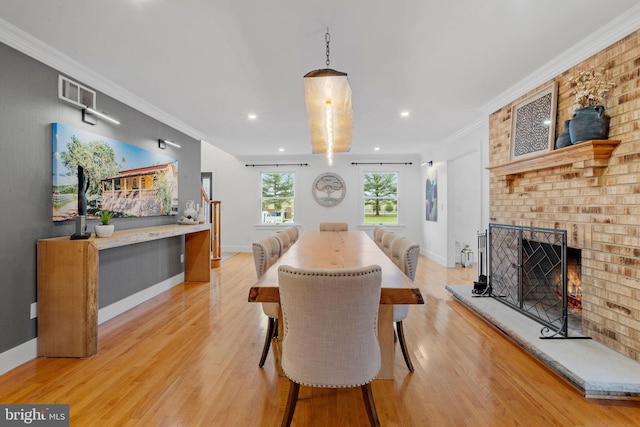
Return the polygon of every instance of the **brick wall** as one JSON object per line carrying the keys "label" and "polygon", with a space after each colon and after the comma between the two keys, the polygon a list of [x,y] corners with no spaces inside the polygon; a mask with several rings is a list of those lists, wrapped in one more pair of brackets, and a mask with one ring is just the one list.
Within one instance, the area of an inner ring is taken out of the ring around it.
{"label": "brick wall", "polygon": [[[606,114],[611,117],[609,139],[621,140],[605,168],[574,169],[571,165],[525,172],[509,183],[504,177],[492,172],[490,182],[490,221],[496,223],[563,229],[567,230],[569,247],[582,248],[583,313],[583,332],[609,347],[640,362],[640,97],[640,30],[630,35],[554,79],[558,86],[558,97],[556,123],[556,138],[563,130],[564,121],[570,119],[573,114],[573,100],[568,82],[577,71],[603,67],[608,69],[609,77],[617,84],[606,104]],[[539,88],[490,115],[489,122],[490,167],[508,163],[510,155],[511,106],[540,89]]]}

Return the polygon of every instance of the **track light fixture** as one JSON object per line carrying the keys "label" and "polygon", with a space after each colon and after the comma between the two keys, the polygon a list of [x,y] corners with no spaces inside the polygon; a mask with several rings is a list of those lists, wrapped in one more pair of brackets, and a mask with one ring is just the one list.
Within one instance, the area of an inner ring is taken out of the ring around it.
{"label": "track light fixture", "polygon": [[97,124],[97,120],[96,116],[100,117],[111,122],[120,126],[120,122],[104,113],[99,112],[91,108],[87,107],[82,110],[82,118],[83,122],[93,125]]}
{"label": "track light fixture", "polygon": [[166,149],[166,146],[167,144],[178,148],[181,148],[182,147],[178,144],[172,141],[164,139],[158,139],[158,145],[160,149]]}

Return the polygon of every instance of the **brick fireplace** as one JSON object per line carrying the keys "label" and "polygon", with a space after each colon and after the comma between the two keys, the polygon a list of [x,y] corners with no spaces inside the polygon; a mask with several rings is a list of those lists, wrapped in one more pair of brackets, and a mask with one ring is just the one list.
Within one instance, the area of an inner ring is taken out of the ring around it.
{"label": "brick fireplace", "polygon": [[[583,143],[560,150],[541,160],[533,158],[517,168],[510,165],[511,107],[539,90],[534,90],[490,115],[489,120],[490,180],[490,221],[496,223],[567,230],[567,246],[581,250],[582,312],[582,332],[627,357],[640,361],[640,32],[635,32],[554,79],[558,86],[556,125],[556,135],[561,134],[564,121],[570,119],[573,113],[573,102],[568,81],[577,71],[605,67],[617,85],[606,105],[606,114],[611,117],[609,143]],[[608,146],[606,157],[599,149]],[[590,153],[577,155],[577,151]]]}

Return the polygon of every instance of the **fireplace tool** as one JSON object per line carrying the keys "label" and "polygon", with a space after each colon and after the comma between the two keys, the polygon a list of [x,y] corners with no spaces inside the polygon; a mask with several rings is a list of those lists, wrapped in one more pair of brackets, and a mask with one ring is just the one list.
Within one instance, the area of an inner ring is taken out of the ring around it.
{"label": "fireplace tool", "polygon": [[487,276],[485,272],[486,267],[487,237],[486,229],[484,233],[478,233],[478,272],[479,276],[477,281],[474,282],[472,293],[476,296],[490,296],[491,288],[488,282]]}

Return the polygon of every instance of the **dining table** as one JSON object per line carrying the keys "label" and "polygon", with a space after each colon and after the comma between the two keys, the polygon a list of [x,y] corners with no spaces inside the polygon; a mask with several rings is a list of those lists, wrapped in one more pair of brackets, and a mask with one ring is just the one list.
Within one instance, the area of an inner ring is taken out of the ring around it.
{"label": "dining table", "polygon": [[[256,282],[250,289],[248,302],[279,302],[278,269],[281,265],[288,265],[296,268],[309,269],[339,269],[363,267],[370,265],[380,265],[382,273],[382,278],[380,302],[378,317],[378,337],[381,353],[381,367],[377,379],[394,379],[395,352],[393,310],[393,304],[424,304],[422,294],[412,281],[375,243],[364,231],[305,231],[300,237]],[[279,332],[273,346],[277,364],[280,372],[281,349],[283,333],[283,322],[278,322]]]}

